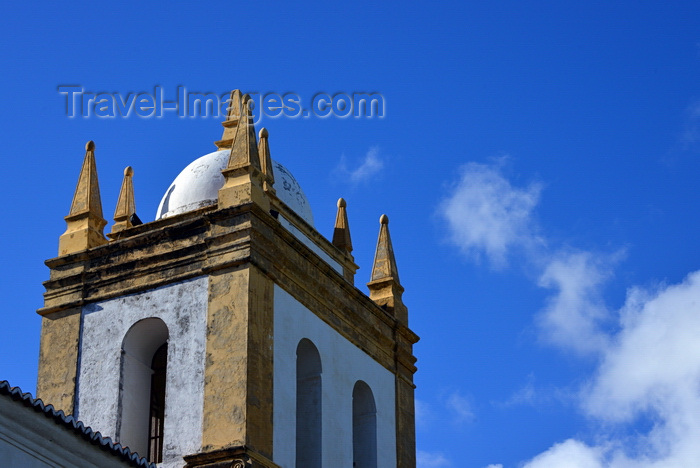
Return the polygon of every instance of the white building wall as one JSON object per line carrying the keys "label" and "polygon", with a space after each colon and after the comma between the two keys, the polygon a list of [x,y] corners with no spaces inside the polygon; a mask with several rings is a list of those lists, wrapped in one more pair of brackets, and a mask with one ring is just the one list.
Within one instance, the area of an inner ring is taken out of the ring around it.
{"label": "white building wall", "polygon": [[8,467],[38,468],[55,467],[61,467],[45,455],[51,455],[43,452],[44,447],[37,448],[33,446],[32,441],[18,437],[14,434],[4,434],[0,431],[0,458],[3,462],[3,466]]}
{"label": "white building wall", "polygon": [[278,218],[280,224],[290,232],[299,240],[320,257],[334,269],[342,275],[343,273],[343,269],[341,265],[330,257],[328,254],[289,221],[284,216],[280,214]]}
{"label": "white building wall", "polygon": [[323,466],[330,468],[352,468],[353,459],[352,434],[352,394],[355,382],[361,380],[369,385],[374,395],[377,411],[377,428],[378,466],[383,468],[396,467],[395,390],[393,374],[339,334],[280,287],[275,284],[274,295],[274,371],[273,460],[283,468],[296,468],[296,350],[301,339],[306,338],[312,341],[319,351],[322,368],[322,406]]}
{"label": "white building wall", "polygon": [[58,423],[54,419],[18,401],[13,401],[4,395],[0,400],[0,468],[61,468],[70,467],[93,468],[128,468],[132,465],[85,439],[80,435]]}
{"label": "white building wall", "polygon": [[182,456],[198,452],[201,448],[205,353],[208,301],[208,278],[202,277],[170,285],[141,293],[90,304],[84,307],[82,312],[81,345],[79,360],[78,401],[75,416],[104,435],[112,437],[116,435],[119,406],[121,347],[124,337],[133,324],[145,318],[156,317],[164,321],[169,330],[165,414],[163,467],[184,467]]}

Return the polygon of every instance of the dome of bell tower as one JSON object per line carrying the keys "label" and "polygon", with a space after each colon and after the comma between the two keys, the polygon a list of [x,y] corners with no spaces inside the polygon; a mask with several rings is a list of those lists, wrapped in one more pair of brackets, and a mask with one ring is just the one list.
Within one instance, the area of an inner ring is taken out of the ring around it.
{"label": "dome of bell tower", "polygon": [[[169,187],[163,197],[157,210],[156,219],[160,219],[195,210],[202,207],[216,204],[218,199],[218,191],[224,184],[224,177],[221,171],[226,167],[231,150],[220,150],[205,155],[195,160],[182,170]],[[273,161],[273,169],[275,176],[274,188],[278,197],[310,225],[314,225],[312,212],[308,201],[301,187],[289,170],[277,161]]]}

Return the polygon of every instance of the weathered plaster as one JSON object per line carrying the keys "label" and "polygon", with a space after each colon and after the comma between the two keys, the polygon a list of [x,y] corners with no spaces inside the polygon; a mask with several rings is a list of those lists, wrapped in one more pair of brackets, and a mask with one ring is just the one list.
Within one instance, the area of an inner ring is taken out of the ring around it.
{"label": "weathered plaster", "polygon": [[248,283],[248,269],[230,272],[213,274],[210,279],[210,303],[209,307],[204,396],[204,414],[202,444],[205,450],[217,449],[232,446],[245,444],[245,410],[247,359],[247,347],[248,325],[247,321]]}
{"label": "weathered plaster", "polygon": [[121,348],[124,337],[132,325],[140,320],[151,317],[160,318],[167,325],[169,334],[166,391],[164,463],[162,467],[177,467],[185,465],[182,456],[197,452],[201,447],[205,344],[206,336],[208,278],[201,277],[195,279],[131,295],[87,305],[83,308],[82,340],[79,372],[77,416],[86,424],[95,428],[108,436],[117,437],[117,420],[119,413],[119,399]]}
{"label": "weathered plaster", "polygon": [[48,404],[52,404],[56,410],[63,410],[65,414],[72,414],[75,395],[75,386],[78,361],[78,352],[81,314],[79,307],[51,314],[42,318],[39,365],[37,385],[37,397],[41,399]]}
{"label": "weathered plaster", "polygon": [[204,450],[215,450],[239,446],[245,446],[269,458],[272,452],[272,281],[254,267],[249,265],[244,268],[217,272],[210,277],[210,296],[204,396],[204,416],[202,446]]}
{"label": "weathered plaster", "polygon": [[352,435],[352,393],[356,381],[361,380],[367,383],[373,392],[377,409],[377,427],[378,467],[396,466],[395,387],[395,376],[311,312],[280,287],[274,288],[274,462],[285,468],[293,468],[295,464],[296,392],[296,351],[299,341],[304,338],[310,339],[319,351],[322,365],[322,402],[323,466],[336,467],[351,467],[353,462]]}

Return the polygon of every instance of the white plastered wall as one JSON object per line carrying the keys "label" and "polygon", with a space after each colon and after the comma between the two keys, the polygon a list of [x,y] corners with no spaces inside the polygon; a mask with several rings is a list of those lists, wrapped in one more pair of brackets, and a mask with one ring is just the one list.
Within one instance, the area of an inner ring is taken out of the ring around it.
{"label": "white plastered wall", "polygon": [[299,240],[320,257],[334,269],[342,275],[343,273],[343,269],[341,265],[330,257],[326,252],[317,245],[282,215],[279,215],[278,219],[281,225],[287,229],[290,232]]}
{"label": "white plastered wall", "polygon": [[64,468],[69,467],[92,468],[128,468],[130,465],[108,450],[101,448],[99,444],[92,443],[68,426],[57,422],[53,417],[38,411],[31,407],[25,406],[23,401],[13,401],[11,396],[3,394],[0,398],[0,466],[4,468]]}
{"label": "white plastered wall", "polygon": [[330,468],[352,468],[353,461],[352,432],[352,394],[355,382],[361,380],[369,385],[373,393],[377,410],[377,459],[379,467],[396,467],[395,392],[394,375],[334,330],[280,287],[275,284],[274,295],[274,371],[273,460],[283,468],[294,468],[296,459],[296,351],[300,340],[306,338],[313,342],[320,354],[322,369],[322,402],[323,466]]}
{"label": "white plastered wall", "polygon": [[201,447],[205,355],[208,298],[208,278],[201,277],[196,279],[170,285],[136,294],[87,305],[82,310],[81,343],[79,362],[78,401],[75,415],[86,424],[106,436],[115,437],[119,410],[119,399],[121,348],[124,337],[134,323],[146,318],[157,317],[165,323],[169,331],[167,366],[165,420],[164,434],[165,441],[162,467],[184,467],[182,456],[198,452]]}

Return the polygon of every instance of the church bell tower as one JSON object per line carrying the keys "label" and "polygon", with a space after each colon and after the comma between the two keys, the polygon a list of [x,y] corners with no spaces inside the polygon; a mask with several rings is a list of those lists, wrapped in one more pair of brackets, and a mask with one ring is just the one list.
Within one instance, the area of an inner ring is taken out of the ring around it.
{"label": "church bell tower", "polygon": [[316,230],[308,202],[291,172],[271,158],[268,131],[255,131],[248,96],[234,90],[218,149],[192,162],[176,178],[163,197],[154,221],[143,223],[136,214],[132,168],[126,167],[111,229],[106,239],[93,142],[89,142],[57,257],[46,261],[50,270],[43,309],[37,396],[162,467],[415,468],[414,387],[415,359],[412,348],[419,338],[410,330],[386,215],[382,215],[368,296],[354,285],[356,271],[345,200],[338,200],[336,221],[330,242]]}

